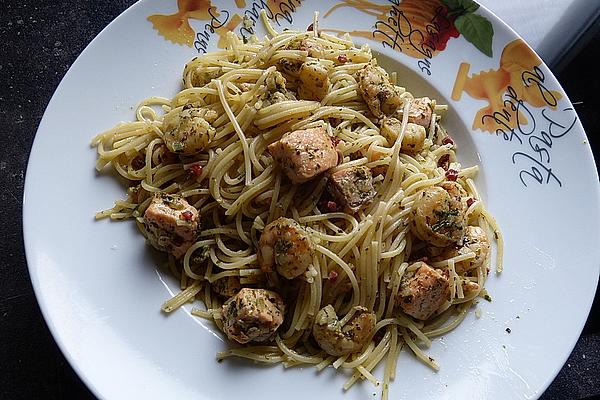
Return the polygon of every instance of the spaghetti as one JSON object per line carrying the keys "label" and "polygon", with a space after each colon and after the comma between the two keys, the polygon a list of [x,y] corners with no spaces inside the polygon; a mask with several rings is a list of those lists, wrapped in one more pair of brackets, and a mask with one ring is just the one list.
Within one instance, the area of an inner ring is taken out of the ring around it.
{"label": "spaghetti", "polygon": [[[269,25],[270,37],[245,43],[230,32],[225,49],[194,58],[183,69],[183,89],[171,99],[154,97],[144,100],[137,109],[135,122],[122,123],[92,139],[98,153],[97,170],[109,165],[129,182],[128,198],[97,214],[97,218],[132,219],[153,246],[169,253],[167,264],[183,290],[161,306],[166,313],[199,299],[205,307],[193,309],[192,314],[213,320],[230,338],[245,344],[217,354],[217,358],[240,357],[262,362],[352,369],[345,390],[361,379],[381,383],[371,372],[383,363],[383,399],[396,373],[396,361],[403,346],[436,371],[439,366],[423,352],[433,338],[456,328],[477,298],[482,297],[492,258],[488,237],[497,239],[497,272],[501,270],[502,236],[476,190],[473,179],[478,167],[462,168],[456,159],[454,142],[440,123],[446,107],[426,98],[416,99],[379,68],[367,45],[358,48],[348,39],[313,31],[276,33]],[[254,307],[255,314],[246,314],[256,331],[240,325],[242,308]],[[315,164],[329,147],[334,149],[332,165]],[[319,140],[326,140],[312,153],[306,149]]]}

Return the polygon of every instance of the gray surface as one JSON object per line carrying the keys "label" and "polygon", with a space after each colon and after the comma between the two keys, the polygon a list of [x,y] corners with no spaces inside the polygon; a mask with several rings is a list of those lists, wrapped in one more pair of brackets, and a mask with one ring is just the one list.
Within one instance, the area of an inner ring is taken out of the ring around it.
{"label": "gray surface", "polygon": [[[24,0],[3,2],[0,17],[0,202],[0,225],[2,229],[0,244],[0,399],[62,399],[66,398],[89,399],[94,398],[75,374],[58,349],[44,322],[32,291],[23,250],[21,216],[24,175],[28,156],[37,127],[53,92],[69,67],[94,36],[133,1],[110,1],[82,2],[72,0],[60,2]],[[597,371],[600,366],[600,305],[597,297],[590,318],[578,343],[562,371],[542,398],[547,399],[580,399],[600,395],[600,375]],[[600,50],[600,36],[597,35],[574,61],[568,65],[559,77],[576,108],[593,145],[597,144],[596,136],[600,125],[597,95],[600,89],[598,78],[592,75]],[[65,192],[78,189],[65,186]],[[82,96],[88,95],[82,87]],[[69,157],[61,154],[56,157]]]}
{"label": "gray surface", "polygon": [[600,14],[600,1],[596,0],[530,0],[526,1],[506,0],[479,0],[479,3],[488,8],[504,21],[531,45],[545,62],[552,67],[564,67],[571,60],[573,55],[581,50],[586,43],[586,34]]}

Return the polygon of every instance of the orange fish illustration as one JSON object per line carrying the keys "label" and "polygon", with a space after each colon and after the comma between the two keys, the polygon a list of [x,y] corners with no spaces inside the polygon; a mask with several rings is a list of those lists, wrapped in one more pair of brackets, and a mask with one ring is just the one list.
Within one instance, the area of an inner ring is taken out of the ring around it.
{"label": "orange fish illustration", "polygon": [[[267,6],[269,6],[272,12],[276,10],[272,7],[274,7],[285,3],[290,9],[294,10],[297,5],[297,4],[294,3],[300,3],[300,1],[296,1],[290,2],[290,0],[267,0]],[[246,0],[235,0],[235,3],[238,8],[243,9],[247,7],[247,3]]]}
{"label": "orange fish illustration", "polygon": [[234,14],[232,18],[224,25],[216,30],[216,32],[219,36],[219,40],[216,46],[220,48],[225,48],[226,42],[226,36],[228,32],[234,31],[237,27],[242,21],[242,16],[241,18],[238,14]]}
{"label": "orange fish illustration", "polygon": [[[473,121],[473,129],[479,129],[483,131],[494,132],[503,128],[495,119],[487,116],[502,115],[502,120],[511,128],[516,128],[518,122],[526,124],[528,120],[520,110],[517,116],[514,107],[506,107],[504,95],[510,86],[512,93],[511,95],[537,108],[548,105],[543,93],[538,87],[525,85],[524,74],[541,65],[542,61],[521,39],[516,39],[505,46],[501,56],[499,68],[495,70],[483,71],[468,77],[470,64],[462,63],[459,68],[452,93],[452,99],[456,101],[460,100],[463,90],[473,98],[488,101],[488,106],[479,109]],[[556,91],[547,91],[556,100],[562,98],[561,92]]]}
{"label": "orange fish illustration", "polygon": [[189,18],[200,20],[209,20],[214,16],[219,16],[215,6],[212,5],[210,0],[177,0],[178,12],[171,15],[164,15],[158,14],[149,16],[148,19],[156,30],[169,41],[178,44],[186,45],[191,47],[195,39],[195,32],[189,23]]}

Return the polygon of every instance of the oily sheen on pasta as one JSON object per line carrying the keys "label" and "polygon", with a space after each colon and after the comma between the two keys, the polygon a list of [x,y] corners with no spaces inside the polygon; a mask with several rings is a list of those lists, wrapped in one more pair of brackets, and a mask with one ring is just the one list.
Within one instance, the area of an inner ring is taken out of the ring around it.
{"label": "oily sheen on pasta", "polygon": [[[97,169],[112,168],[128,181],[128,197],[96,215],[117,220],[134,219],[149,245],[165,254],[165,263],[180,283],[182,291],[161,306],[168,313],[189,302],[199,303],[192,313],[211,320],[232,342],[231,349],[217,354],[217,358],[240,357],[262,362],[352,370],[344,389],[363,379],[383,384],[383,398],[396,373],[396,361],[402,348],[407,348],[434,370],[439,366],[424,351],[434,338],[456,328],[479,297],[488,297],[484,287],[492,259],[490,242],[497,241],[496,269],[500,272],[502,239],[492,217],[486,212],[473,181],[478,166],[462,167],[455,157],[456,144],[442,124],[446,107],[427,97],[416,97],[402,87],[402,77],[379,67],[368,46],[356,47],[348,37],[333,37],[317,30],[275,32],[267,23],[268,37],[244,42],[230,33],[226,49],[195,57],[183,69],[183,89],[171,99],[155,97],[144,100],[137,109],[135,121],[122,123],[92,139],[98,153]],[[377,378],[371,372],[382,363],[384,377]]]}

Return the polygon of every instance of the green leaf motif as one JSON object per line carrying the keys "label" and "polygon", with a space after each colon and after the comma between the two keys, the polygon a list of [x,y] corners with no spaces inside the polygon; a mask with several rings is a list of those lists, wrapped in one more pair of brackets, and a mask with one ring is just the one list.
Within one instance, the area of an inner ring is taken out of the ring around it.
{"label": "green leaf motif", "polygon": [[450,15],[463,15],[475,12],[479,8],[479,4],[472,0],[442,0],[442,3],[448,7]]}
{"label": "green leaf motif", "polygon": [[455,10],[457,10],[460,6],[460,1],[458,0],[442,0],[442,3],[447,6],[448,9],[452,11]]}
{"label": "green leaf motif", "polygon": [[472,0],[458,0],[458,1],[461,5],[462,9],[467,13],[472,13],[476,11],[479,7],[479,4]]}
{"label": "green leaf motif", "polygon": [[492,49],[492,41],[494,32],[492,25],[489,20],[479,15],[470,13],[471,14],[462,15],[456,18],[454,24],[459,33],[463,35],[465,39],[474,45],[478,49],[491,58],[493,54]]}

